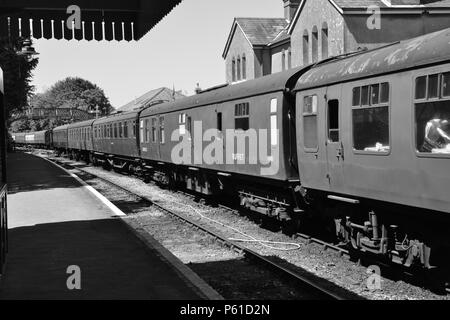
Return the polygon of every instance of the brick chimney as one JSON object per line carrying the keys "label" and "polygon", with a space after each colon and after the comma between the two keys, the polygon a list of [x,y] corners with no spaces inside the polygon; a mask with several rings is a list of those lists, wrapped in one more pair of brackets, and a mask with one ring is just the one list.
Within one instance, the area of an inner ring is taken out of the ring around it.
{"label": "brick chimney", "polygon": [[283,0],[284,6],[284,16],[286,20],[291,21],[293,18],[295,14],[298,7],[299,7],[300,3],[303,0]]}

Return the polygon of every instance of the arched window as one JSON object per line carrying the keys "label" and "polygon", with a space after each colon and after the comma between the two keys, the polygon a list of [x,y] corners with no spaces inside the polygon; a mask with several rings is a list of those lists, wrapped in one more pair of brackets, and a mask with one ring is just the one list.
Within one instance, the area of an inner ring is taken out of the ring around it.
{"label": "arched window", "polygon": [[324,59],[328,58],[329,55],[328,50],[328,27],[326,22],[324,22],[322,26],[322,30],[321,35],[322,36],[321,43],[321,54],[322,52],[321,58]]}
{"label": "arched window", "polygon": [[314,63],[318,61],[318,30],[316,26],[314,26],[312,30],[312,62]]}
{"label": "arched window", "polygon": [[245,81],[246,77],[246,67],[247,63],[246,62],[246,58],[245,53],[242,58],[242,77]]}
{"label": "arched window", "polygon": [[309,35],[307,30],[304,31],[303,40],[303,65],[305,65],[309,64]]}
{"label": "arched window", "polygon": [[286,59],[286,54],[284,48],[282,51],[282,71],[285,71],[286,69],[285,63]]}
{"label": "arched window", "polygon": [[237,81],[241,80],[241,60],[240,56],[238,56],[237,61],[237,68],[236,66],[237,72]]}
{"label": "arched window", "polygon": [[289,46],[288,53],[288,61],[287,66],[288,64],[288,69],[291,69],[292,67],[292,54],[291,49]]}
{"label": "arched window", "polygon": [[235,82],[236,80],[236,61],[233,57],[232,62],[232,68],[231,66],[232,70],[231,70],[232,72],[232,82]]}

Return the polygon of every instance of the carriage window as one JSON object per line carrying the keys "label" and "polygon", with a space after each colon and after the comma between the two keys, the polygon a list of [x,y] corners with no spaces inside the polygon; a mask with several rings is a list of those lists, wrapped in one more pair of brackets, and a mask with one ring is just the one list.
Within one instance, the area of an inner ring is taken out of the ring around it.
{"label": "carriage window", "polygon": [[160,120],[160,129],[159,131],[160,143],[163,144],[165,143],[165,128],[164,130],[165,123],[164,125],[165,120],[164,117],[161,116],[159,120]]}
{"label": "carriage window", "polygon": [[363,86],[361,89],[361,105],[369,105],[369,87],[367,86]]}
{"label": "carriage window", "polygon": [[450,97],[450,73],[446,73],[442,75],[442,96],[445,97]]}
{"label": "carriage window", "polygon": [[217,114],[217,129],[218,131],[222,131],[222,114],[223,113],[219,112]]}
{"label": "carriage window", "polygon": [[428,79],[428,98],[438,98],[439,94],[439,75],[437,74],[433,75],[430,75]]}
{"label": "carriage window", "polygon": [[180,114],[179,115],[179,133],[180,135],[184,135],[186,132],[186,114],[182,113]]}
{"label": "carriage window", "polygon": [[145,122],[145,137],[144,141],[148,143],[149,141],[150,143],[150,123],[149,119],[146,119]]}
{"label": "carriage window", "polygon": [[318,146],[317,118],[317,107],[318,101],[316,95],[308,96],[304,97],[303,104],[303,128],[304,144],[305,148],[316,149]]}
{"label": "carriage window", "polygon": [[426,98],[426,89],[427,77],[425,76],[421,77],[418,77],[416,80],[415,95],[415,99],[422,99]]}
{"label": "carriage window", "polygon": [[270,118],[271,138],[271,145],[274,146],[278,145],[278,138],[279,140],[278,134],[277,115],[277,99],[275,98],[271,100],[270,112],[271,114]]}
{"label": "carriage window", "polygon": [[144,122],[142,119],[140,122],[140,139],[141,143],[145,142],[144,139]]}
{"label": "carriage window", "polygon": [[379,102],[379,84],[376,84],[371,86],[371,105],[378,104]]}
{"label": "carriage window", "polygon": [[381,88],[380,99],[380,103],[388,103],[389,101],[389,83],[385,82],[386,83],[382,83],[380,87]]}
{"label": "carriage window", "polygon": [[[422,78],[428,81],[428,97],[424,100],[416,101],[415,106],[416,149],[420,153],[445,154],[450,155],[450,110],[449,106],[450,102],[449,91],[447,84],[449,81],[449,73],[441,75],[437,74],[421,77],[416,80],[416,84]],[[416,98],[421,96],[417,91],[421,89],[416,86]],[[442,81],[438,80],[442,77]]]}
{"label": "carriage window", "polygon": [[123,129],[124,134],[124,138],[128,138],[128,123],[126,120],[123,125],[124,126]]}
{"label": "carriage window", "polygon": [[187,117],[187,134],[188,132],[190,139],[193,135],[192,124],[192,119],[191,117]]}
{"label": "carriage window", "polygon": [[[353,122],[353,146],[354,150],[362,151],[386,153],[390,151],[389,118],[389,83],[384,83],[361,87],[361,101],[359,105],[353,102],[352,118]],[[370,99],[363,98],[366,90],[370,95]]]}
{"label": "carriage window", "polygon": [[156,129],[157,123],[157,118],[152,118],[151,120],[152,124],[151,133],[152,138],[152,142],[155,143],[157,142],[157,132],[156,134],[157,127]]}
{"label": "carriage window", "polygon": [[241,103],[235,105],[235,130],[241,130],[245,131],[249,129],[249,103]]}
{"label": "carriage window", "polygon": [[118,124],[119,134],[119,138],[123,138],[123,129],[122,122],[119,122]]}
{"label": "carriage window", "polygon": [[352,102],[352,106],[359,106],[361,102],[361,88],[359,87],[355,87],[357,88],[353,88],[353,95]]}
{"label": "carriage window", "polygon": [[328,140],[331,142],[336,142],[340,141],[339,136],[339,101],[337,100],[330,100],[328,103]]}
{"label": "carriage window", "polygon": [[132,124],[133,128],[132,129],[132,137],[135,138],[136,136],[136,121],[133,121]]}

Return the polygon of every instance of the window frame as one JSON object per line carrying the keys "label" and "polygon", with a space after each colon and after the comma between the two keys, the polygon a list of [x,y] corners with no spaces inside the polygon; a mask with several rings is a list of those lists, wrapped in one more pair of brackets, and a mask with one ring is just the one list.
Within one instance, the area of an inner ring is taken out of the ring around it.
{"label": "window frame", "polygon": [[[302,127],[302,138],[303,150],[307,153],[318,153],[319,149],[319,143],[320,139],[319,132],[319,114],[320,116],[319,107],[319,94],[316,92],[312,93],[308,93],[302,96],[300,100],[301,102],[301,115],[302,121],[301,119]],[[307,147],[305,143],[305,137],[304,133],[305,127],[305,120],[304,122],[305,117],[312,117],[315,116],[316,118],[316,127],[317,145],[315,148]],[[313,97],[315,96],[317,100],[316,112],[306,112],[304,111],[305,103],[305,99],[309,97]]]}
{"label": "window frame", "polygon": [[[350,114],[351,132],[351,148],[354,155],[367,155],[384,156],[386,157],[391,155],[393,146],[392,145],[392,111],[391,113],[392,105],[392,85],[390,79],[377,79],[376,81],[374,80],[366,81],[362,83],[351,83],[351,110]],[[386,106],[388,109],[388,117],[389,151],[385,152],[370,151],[360,150],[355,149],[355,137],[354,130],[353,111],[356,110],[381,108]],[[388,83],[389,94],[388,101],[381,103],[381,88],[384,83]],[[359,106],[353,106],[353,88],[360,87],[360,102]],[[378,91],[378,103],[372,106],[372,86],[379,84]],[[368,86],[368,105],[362,105],[362,88]]]}
{"label": "window frame", "polygon": [[[416,105],[418,104],[430,102],[449,101],[450,103],[450,96],[443,96],[443,75],[450,72],[450,68],[443,68],[440,66],[417,73],[412,76],[412,87],[413,89],[411,94],[413,111],[412,114],[412,147],[417,158],[436,158],[441,159],[450,158],[450,154],[440,153],[432,153],[420,152],[417,148],[417,138],[416,109]],[[437,98],[428,98],[429,93],[428,92],[428,77],[435,74],[439,75],[438,85],[439,85]],[[426,89],[425,98],[420,99],[416,99],[415,95],[416,91],[416,80],[422,76],[426,76]]]}
{"label": "window frame", "polygon": [[[234,131],[235,133],[244,132],[248,131],[251,127],[250,124],[250,103],[248,102],[242,102],[234,104],[234,112],[233,116],[234,122]],[[236,119],[248,119],[248,129],[245,130],[236,128]],[[242,105],[246,108],[244,108],[244,113],[242,114],[236,115],[236,109],[237,107]]]}

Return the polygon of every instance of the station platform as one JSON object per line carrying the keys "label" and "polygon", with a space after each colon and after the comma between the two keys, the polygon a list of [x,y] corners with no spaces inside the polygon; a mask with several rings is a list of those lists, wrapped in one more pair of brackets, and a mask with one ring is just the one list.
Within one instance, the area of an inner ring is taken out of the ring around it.
{"label": "station platform", "polygon": [[[114,217],[112,211],[97,198],[66,172],[43,159],[29,154],[19,152],[8,154],[8,191],[9,253],[4,274],[0,279],[0,299],[105,299],[198,300],[215,298],[202,289],[203,283],[195,283],[174,264],[182,262],[174,257],[167,259],[171,254],[159,245],[150,246],[137,237],[120,218]],[[70,290],[67,285],[68,278],[73,287],[78,278],[81,289]],[[76,266],[80,272],[75,274],[73,269],[67,274],[69,266]]]}

